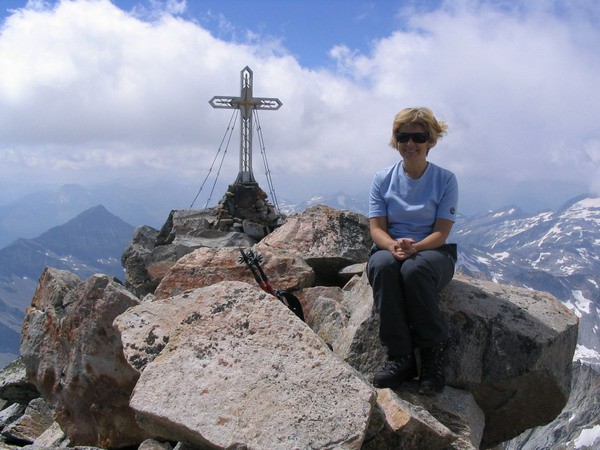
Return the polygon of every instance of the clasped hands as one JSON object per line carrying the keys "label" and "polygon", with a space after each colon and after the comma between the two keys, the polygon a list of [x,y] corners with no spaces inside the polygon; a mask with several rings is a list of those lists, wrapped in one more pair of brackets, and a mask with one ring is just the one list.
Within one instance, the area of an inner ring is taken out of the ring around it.
{"label": "clasped hands", "polygon": [[396,240],[394,244],[390,245],[388,249],[392,254],[395,259],[402,261],[412,256],[417,253],[417,249],[415,247],[416,241],[411,238],[401,238]]}

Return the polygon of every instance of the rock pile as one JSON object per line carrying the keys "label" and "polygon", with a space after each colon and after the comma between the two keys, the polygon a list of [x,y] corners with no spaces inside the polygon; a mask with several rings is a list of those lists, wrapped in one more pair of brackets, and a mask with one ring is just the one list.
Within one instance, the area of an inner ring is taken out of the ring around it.
{"label": "rock pile", "polygon": [[281,225],[284,218],[268,200],[268,196],[259,186],[257,182],[248,182],[240,183],[236,182],[229,186],[224,196],[217,206],[217,220],[213,228],[223,231],[233,231],[242,232],[251,237],[259,240]]}
{"label": "rock pile", "polygon": [[[578,318],[551,295],[457,276],[441,295],[441,306],[450,327],[446,389],[439,395],[425,398],[411,382],[396,391],[373,388],[369,380],[385,358],[378,341],[378,318],[364,270],[370,245],[367,219],[359,214],[318,206],[296,215],[259,242],[232,231],[207,236],[203,216],[191,211],[174,211],[161,231],[141,226],[124,254],[127,288],[101,274],[84,281],[66,272],[48,269],[42,275],[22,329],[22,367],[0,377],[0,397],[7,402],[0,414],[0,431],[8,443],[44,446],[87,445],[109,448],[139,446],[143,448],[230,448],[463,449],[490,448],[530,428],[547,423],[559,414],[569,397],[571,366],[577,335]],[[261,290],[247,269],[237,263],[240,247],[250,247],[264,257],[264,269],[275,288],[293,290],[304,306],[305,323],[274,297]],[[29,410],[47,408],[35,432],[17,434],[12,431],[25,416],[26,403]],[[31,399],[38,390],[43,398]]]}

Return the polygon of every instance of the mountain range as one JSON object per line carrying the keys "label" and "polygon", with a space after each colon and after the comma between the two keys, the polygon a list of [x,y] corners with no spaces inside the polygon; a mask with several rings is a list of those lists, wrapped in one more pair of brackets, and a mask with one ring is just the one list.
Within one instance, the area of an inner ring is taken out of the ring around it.
{"label": "mountain range", "polygon": [[52,228],[35,238],[31,239],[20,238],[0,249],[0,355],[4,355],[0,363],[0,367],[9,362],[18,353],[20,329],[25,309],[30,303],[39,276],[46,266],[50,266],[71,271],[84,279],[96,273],[102,273],[121,279],[125,276],[120,259],[123,249],[128,245],[133,233],[134,227],[111,213],[101,204],[86,210],[64,224]]}
{"label": "mountain range", "polygon": [[[172,209],[187,209],[193,204],[193,208],[204,208],[206,201],[194,200],[198,187],[179,184],[166,185],[162,183],[158,186],[149,185],[136,186],[129,183],[88,186],[69,184],[54,188],[43,188],[0,204],[0,248],[19,238],[35,238],[52,227],[61,225],[85,210],[101,204],[118,217],[135,226],[148,225],[159,229]],[[285,214],[301,211],[312,205],[320,203],[340,209],[347,209],[360,212],[366,211],[367,199],[360,199],[341,193],[331,195],[317,196],[303,202],[293,202],[282,198],[276,206]],[[216,192],[225,192],[228,185],[224,184],[220,188],[216,185]],[[210,204],[216,204],[221,194],[215,196]],[[0,183],[0,189],[5,187]]]}
{"label": "mountain range", "polygon": [[89,187],[73,184],[64,185],[56,188],[46,188],[35,191],[0,205],[0,248],[19,238],[33,239],[53,227],[61,225],[89,208],[102,204],[112,213],[134,226],[145,225],[160,227],[172,209],[182,209],[188,207],[194,195],[194,188],[178,184],[154,186],[138,186],[125,184],[117,184],[97,185]]}
{"label": "mountain range", "polygon": [[458,220],[451,238],[459,247],[457,271],[492,281],[549,292],[571,309],[580,318],[571,392],[568,404],[556,420],[545,426],[529,430],[517,438],[503,445],[503,449],[536,450],[544,448],[587,449],[597,448],[600,443],[600,420],[598,414],[600,407],[600,292],[600,198],[590,195],[582,195],[567,202],[556,210],[530,215],[513,206]]}
{"label": "mountain range", "polygon": [[576,357],[590,364],[600,367],[600,317],[600,247],[600,198],[584,195],[563,204],[558,210],[529,215],[514,207],[508,207],[457,222],[453,238],[459,245],[459,260],[456,269],[469,275],[503,283],[549,292],[573,310],[580,317],[579,342]]}

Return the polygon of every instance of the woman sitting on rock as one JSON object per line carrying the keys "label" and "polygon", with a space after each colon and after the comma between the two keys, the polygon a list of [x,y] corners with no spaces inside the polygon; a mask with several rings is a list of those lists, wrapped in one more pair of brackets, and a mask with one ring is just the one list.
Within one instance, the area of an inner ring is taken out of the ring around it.
{"label": "woman sitting on rock", "polygon": [[376,173],[371,186],[369,208],[370,230],[374,245],[368,265],[368,277],[373,290],[375,304],[380,314],[380,340],[388,358],[382,369],[373,378],[374,387],[398,387],[401,383],[417,376],[415,349],[420,351],[421,368],[419,380],[421,393],[430,394],[441,391],[445,385],[444,344],[448,333],[447,326],[438,308],[439,292],[452,280],[456,258],[456,246],[445,244],[455,220],[458,198],[458,187],[455,174],[427,161],[429,152],[446,130],[448,125],[437,120],[429,108],[408,108],[399,112],[394,118],[390,146],[398,150],[402,159],[394,165]]}

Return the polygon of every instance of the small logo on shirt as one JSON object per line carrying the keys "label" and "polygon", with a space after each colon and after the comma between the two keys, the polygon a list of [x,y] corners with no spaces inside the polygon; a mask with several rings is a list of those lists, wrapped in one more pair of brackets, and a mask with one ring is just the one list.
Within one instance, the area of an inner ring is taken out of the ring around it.
{"label": "small logo on shirt", "polygon": [[453,216],[454,215],[456,211],[457,210],[453,207],[450,208],[450,212]]}

